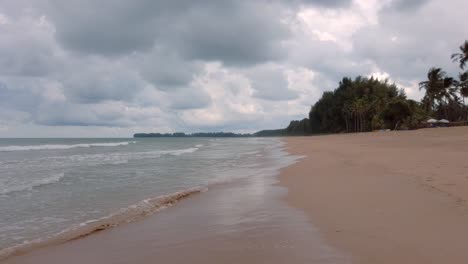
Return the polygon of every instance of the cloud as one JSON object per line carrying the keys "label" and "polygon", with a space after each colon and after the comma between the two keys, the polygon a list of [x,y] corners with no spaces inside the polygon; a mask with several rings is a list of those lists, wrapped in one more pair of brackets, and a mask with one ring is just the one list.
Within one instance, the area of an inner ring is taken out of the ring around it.
{"label": "cloud", "polygon": [[318,6],[331,7],[340,7],[347,6],[353,1],[345,0],[303,0],[302,3],[307,4]]}
{"label": "cloud", "polygon": [[[132,69],[121,64],[117,61],[110,62],[99,59],[92,59],[75,62],[73,67],[60,74],[59,80],[63,83],[65,94],[69,100],[78,103],[97,103],[105,101],[124,101],[131,102],[136,94],[147,85],[145,81],[141,79],[139,74]],[[79,73],[75,71],[79,69]]]}
{"label": "cloud", "polygon": [[182,110],[199,109],[204,108],[210,105],[211,101],[211,97],[205,90],[201,89],[188,88],[186,89],[180,89],[166,93],[167,99],[170,103],[170,108],[177,110]]}
{"label": "cloud", "polygon": [[35,117],[37,123],[42,125],[55,126],[93,126],[116,127],[128,127],[133,126],[141,122],[147,122],[162,115],[160,109],[156,108],[150,108],[130,107],[118,102],[109,102],[98,104],[81,105],[61,102],[63,103],[55,103],[43,104],[39,106],[37,114]]}
{"label": "cloud", "polygon": [[282,15],[278,6],[261,5],[253,1],[247,2],[239,1],[243,4],[237,4],[234,6],[218,6],[207,8],[194,8],[189,12],[185,14],[183,20],[179,22],[180,32],[175,31],[175,42],[182,54],[188,58],[209,61],[220,61],[226,64],[254,64],[282,58],[285,55],[281,45],[281,41],[288,37],[288,28],[280,21],[271,19],[277,15]]}
{"label": "cloud", "polygon": [[465,16],[467,1],[419,0],[412,1],[390,0],[291,0],[202,0],[198,1],[138,0],[69,0],[3,0],[0,8],[0,136],[82,136],[121,136],[143,131],[207,131],[220,130],[249,131],[286,126],[289,120],[305,117],[311,106],[325,91],[335,89],[342,76],[386,76],[406,90],[408,95],[417,100],[421,95],[416,84],[425,77],[426,71],[433,66],[441,67],[451,75],[456,75],[460,69],[449,58],[468,35]]}
{"label": "cloud", "polygon": [[237,63],[246,61],[264,60],[280,51],[276,49],[274,41],[279,40],[287,33],[287,29],[277,18],[284,15],[285,10],[304,5],[331,7],[339,7],[349,4],[350,0],[345,0],[269,1],[264,0],[250,1],[242,0],[238,1],[216,0],[189,1],[145,0],[130,1],[120,0],[104,0],[100,1],[84,0],[74,0],[65,2],[57,0],[51,0],[45,5],[46,11],[57,27],[57,38],[65,47],[79,52],[106,55],[121,55],[131,52],[149,50],[156,44],[170,46],[175,43],[191,58],[211,60],[220,60]]}
{"label": "cloud", "polygon": [[389,6],[388,8],[397,11],[413,11],[421,7],[430,1],[428,0],[410,0],[412,1],[404,0],[394,0]]}
{"label": "cloud", "polygon": [[150,52],[144,53],[137,53],[132,56],[128,57],[126,63],[127,63],[137,70],[142,78],[151,83],[158,89],[163,90],[171,90],[186,87],[190,84],[195,75],[199,74],[203,67],[202,63],[195,61],[185,60],[173,50],[169,50],[161,47],[154,47]]}
{"label": "cloud", "polygon": [[[363,28],[352,37],[356,47],[354,56],[367,59],[373,61],[378,68],[388,73],[391,78],[409,81],[420,80],[425,77],[427,70],[434,66],[441,67],[454,76],[457,71],[457,65],[452,63],[450,56],[459,44],[463,42],[463,38],[468,35],[468,29],[462,26],[461,16],[463,11],[459,10],[468,8],[468,3],[460,3],[459,8],[454,8],[443,1],[434,0],[419,6],[419,8],[411,13],[401,12],[385,9],[380,13],[379,24]],[[431,17],[438,17],[432,23]]]}
{"label": "cloud", "polygon": [[[86,54],[96,54],[106,56],[114,56],[123,55],[133,52],[144,52],[152,49],[155,45],[167,48],[176,48],[178,52],[190,59],[213,60],[236,63],[250,63],[260,60],[265,60],[280,53],[276,48],[274,41],[281,39],[287,30],[279,21],[270,19],[279,13],[280,9],[274,5],[261,1],[263,5],[250,1],[176,1],[155,1],[143,0],[133,1],[111,0],[99,1],[49,1],[48,10],[51,19],[57,27],[57,37],[60,43],[67,49]],[[113,15],[102,15],[103,11]]]}
{"label": "cloud", "polygon": [[248,70],[247,74],[251,82],[252,87],[254,91],[253,96],[259,98],[266,100],[280,101],[282,100],[286,101],[296,99],[299,95],[293,90],[289,89],[289,85],[285,71],[286,69],[280,65],[270,64],[263,64],[265,65],[260,65]]}
{"label": "cloud", "polygon": [[43,17],[32,18],[30,17],[22,17],[16,21],[4,14],[0,14],[0,45],[0,70],[2,75],[13,75],[37,77],[46,75],[54,71],[60,66],[59,58],[59,54],[54,53],[53,26]]}

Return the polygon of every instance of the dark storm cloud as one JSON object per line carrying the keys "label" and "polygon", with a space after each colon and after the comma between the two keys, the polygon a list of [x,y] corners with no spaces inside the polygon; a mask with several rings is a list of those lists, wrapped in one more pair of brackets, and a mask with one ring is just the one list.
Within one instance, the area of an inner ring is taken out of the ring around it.
{"label": "dark storm cloud", "polygon": [[138,53],[128,59],[127,63],[137,70],[145,80],[155,85],[156,88],[160,90],[169,90],[182,88],[188,86],[196,74],[199,74],[202,69],[202,65],[200,62],[192,61],[188,61],[184,59],[172,49],[167,49],[160,47],[155,47],[151,52],[145,53]]}
{"label": "dark storm cloud", "polygon": [[276,59],[283,56],[279,42],[287,37],[288,28],[277,19],[287,8],[294,8],[299,4],[306,4],[333,7],[349,4],[350,0],[319,1],[321,0],[295,1],[244,1],[211,0],[197,1],[154,1],[144,0],[132,1],[114,0],[92,1],[88,0],[80,1],[62,1],[54,0],[49,2],[47,10],[57,29],[57,36],[60,42],[67,48],[79,52],[106,55],[121,55],[137,51],[143,51],[151,49],[154,44],[168,48],[176,47],[180,53],[191,59],[208,60],[215,60],[227,63],[253,63]]}
{"label": "dark storm cloud", "polygon": [[[281,42],[290,36],[288,27],[277,18],[283,15],[284,1],[216,1],[212,0],[196,1],[157,1],[141,0],[135,1],[111,0],[95,1],[86,0],[84,1],[49,1],[45,9],[56,28],[56,37],[63,48],[79,54],[88,55],[98,55],[111,58],[126,57],[129,64],[139,71],[142,78],[151,83],[158,89],[164,90],[188,87],[194,76],[200,72],[200,62],[218,61],[226,65],[248,65],[283,59],[287,54]],[[84,98],[86,101],[101,100],[102,96],[113,95],[88,87],[78,87],[73,93],[74,97]],[[105,84],[102,90],[109,90]]]}
{"label": "dark storm cloud", "polygon": [[96,69],[88,71],[89,70],[84,70],[80,75],[70,74],[63,78],[64,92],[68,99],[73,102],[86,104],[93,103],[97,103],[105,101],[125,101],[130,102],[137,93],[142,89],[144,84],[135,73],[118,68],[116,69],[108,69],[104,70]]}
{"label": "dark storm cloud", "polygon": [[316,6],[331,7],[345,7],[349,5],[352,1],[350,0],[300,0],[291,2],[298,2],[303,4],[307,4]]}
{"label": "dark storm cloud", "polygon": [[430,1],[428,0],[394,0],[390,5],[388,8],[397,11],[413,11],[418,8],[422,7],[424,5]]}
{"label": "dark storm cloud", "polygon": [[0,0],[0,90],[0,135],[8,135],[8,126],[21,122],[39,130],[38,126],[81,126],[92,131],[93,127],[115,127],[128,129],[163,128],[167,130],[252,130],[285,126],[288,120],[303,117],[323,91],[333,89],[342,77],[380,73],[402,83],[416,83],[424,77],[428,67],[439,66],[452,75],[458,74],[458,68],[449,58],[468,34],[465,20],[467,1],[453,0],[449,5],[443,0],[384,1],[366,0],[201,0],[197,1],[189,0]]}
{"label": "dark storm cloud", "polygon": [[47,9],[57,29],[57,37],[64,47],[78,52],[103,55],[123,55],[136,51],[146,51],[157,45],[169,49],[175,48],[174,53],[179,53],[191,60],[217,60],[228,63],[252,63],[277,58],[281,53],[276,42],[286,37],[287,29],[275,17],[282,11],[277,4],[261,5],[252,1],[175,1],[121,1],[92,1],[52,1]]}
{"label": "dark storm cloud", "polygon": [[262,7],[255,3],[247,3],[240,5],[240,4],[230,9],[218,8],[194,8],[190,12],[185,14],[179,24],[180,30],[174,34],[174,42],[183,55],[191,59],[211,61],[220,61],[225,64],[233,64],[237,65],[258,63],[271,60],[276,60],[281,58],[285,55],[281,47],[281,41],[288,37],[288,30],[285,24],[281,24],[279,20],[272,19],[279,11],[279,6],[271,6]]}
{"label": "dark storm cloud", "polygon": [[107,111],[94,105],[85,105],[62,103],[51,103],[38,106],[38,110],[34,115],[35,122],[41,125],[54,126],[98,126],[121,127],[131,126],[133,122],[123,117],[120,113],[113,111]]}
{"label": "dark storm cloud", "polygon": [[[65,48],[84,53],[88,53],[106,55],[117,55],[138,50],[143,50],[148,49],[153,45],[155,37],[153,31],[153,17],[140,14],[137,9],[132,8],[133,1],[92,1],[88,0],[78,1],[56,1],[52,0],[47,2],[45,11],[52,20],[57,30],[57,37],[59,41]],[[136,6],[143,1],[136,1]],[[152,9],[151,5],[147,8]]]}

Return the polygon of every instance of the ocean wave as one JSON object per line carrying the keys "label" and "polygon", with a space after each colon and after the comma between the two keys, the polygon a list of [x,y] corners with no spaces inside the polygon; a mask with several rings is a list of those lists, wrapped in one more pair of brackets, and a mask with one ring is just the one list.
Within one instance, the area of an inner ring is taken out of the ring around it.
{"label": "ocean wave", "polygon": [[98,143],[76,144],[72,144],[68,145],[56,144],[36,145],[22,146],[4,146],[0,147],[0,152],[22,151],[37,150],[59,150],[77,148],[103,147],[108,147],[125,146],[131,144],[136,143],[136,141],[124,141],[126,142],[104,143]]}
{"label": "ocean wave", "polygon": [[[153,159],[159,158],[162,156],[178,156],[195,152],[200,149],[197,147],[190,147],[192,148],[179,149],[146,151],[134,152],[115,152],[91,154],[82,154],[55,156],[44,157],[36,159],[18,160],[11,160],[4,162],[0,162],[0,170],[10,170],[27,166],[31,168],[37,167],[38,168],[42,168],[43,164],[47,164],[48,168],[60,169],[64,169],[76,166],[87,165],[85,166],[107,165],[116,165],[127,164],[130,160]],[[1,189],[1,182],[0,180],[0,191]]]}
{"label": "ocean wave", "polygon": [[50,236],[30,241],[26,241],[21,244],[0,250],[0,260],[3,260],[12,256],[22,254],[34,249],[64,243],[68,241],[80,238],[100,231],[119,226],[120,225],[136,221],[153,214],[165,208],[169,207],[190,196],[206,191],[206,188],[194,188],[168,195],[160,196],[143,200],[135,204],[125,208],[120,209],[118,212],[95,220],[88,221],[72,227]]}
{"label": "ocean wave", "polygon": [[30,191],[37,187],[51,184],[56,183],[60,181],[65,177],[64,173],[58,173],[49,177],[29,182],[26,184],[22,184],[14,186],[9,187],[7,186],[0,189],[0,195],[4,195],[9,194],[14,192],[29,191]]}
{"label": "ocean wave", "polygon": [[167,150],[161,150],[138,152],[127,152],[113,153],[95,154],[75,155],[69,156],[66,158],[74,162],[86,162],[89,164],[121,164],[128,163],[129,160],[150,159],[159,158],[164,155],[175,156],[179,156],[185,154],[196,152],[199,148],[192,147],[194,148],[177,149]]}
{"label": "ocean wave", "polygon": [[192,153],[200,149],[198,147],[194,147],[192,148],[180,149],[176,150],[172,150],[160,151],[160,154],[162,154],[178,156],[189,153]]}

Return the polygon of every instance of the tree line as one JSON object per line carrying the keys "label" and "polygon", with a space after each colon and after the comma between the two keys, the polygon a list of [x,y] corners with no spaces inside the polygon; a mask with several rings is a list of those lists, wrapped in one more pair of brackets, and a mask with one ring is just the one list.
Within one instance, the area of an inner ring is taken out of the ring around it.
{"label": "tree line", "polygon": [[244,134],[228,132],[210,132],[192,133],[177,132],[173,133],[137,133],[132,136],[135,138],[168,138],[168,137],[172,138],[193,137],[211,137],[209,138],[216,137],[251,137],[254,135],[250,134]]}
{"label": "tree line", "polygon": [[457,78],[448,76],[441,68],[434,67],[429,69],[426,80],[419,83],[419,89],[425,91],[425,95],[420,102],[408,99],[403,89],[399,89],[395,84],[386,80],[382,81],[374,78],[358,77],[353,79],[346,77],[341,80],[337,88],[333,91],[324,92],[322,96],[311,108],[308,118],[298,121],[292,121],[288,127],[280,133],[284,135],[299,135],[329,133],[361,132],[385,129],[414,129],[422,127],[428,118],[445,119],[454,122],[468,120],[468,108],[464,100],[468,95],[468,73],[465,69],[468,59],[468,41],[465,41],[459,48],[461,52],[451,55],[452,60],[458,64],[461,71]]}

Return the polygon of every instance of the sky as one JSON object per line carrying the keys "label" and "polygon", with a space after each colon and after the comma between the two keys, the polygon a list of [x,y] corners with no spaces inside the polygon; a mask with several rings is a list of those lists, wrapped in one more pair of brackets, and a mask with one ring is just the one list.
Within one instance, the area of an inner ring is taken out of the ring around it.
{"label": "sky", "polygon": [[418,82],[424,79],[430,66],[442,67],[448,74],[457,75],[458,67],[449,58],[468,37],[466,17],[468,1],[464,0],[177,0],[0,0],[0,137],[127,137],[137,132],[197,132],[218,131],[251,132],[259,130],[286,127],[290,120],[304,118],[323,92],[335,89],[342,77],[371,76],[390,80],[406,91],[409,98],[419,99]]}

